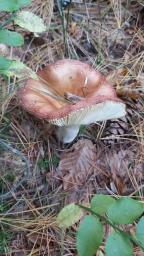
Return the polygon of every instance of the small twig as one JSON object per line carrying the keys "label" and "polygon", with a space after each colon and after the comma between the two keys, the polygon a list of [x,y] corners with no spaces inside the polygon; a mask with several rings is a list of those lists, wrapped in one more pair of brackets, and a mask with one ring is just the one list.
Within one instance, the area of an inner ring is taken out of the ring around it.
{"label": "small twig", "polygon": [[85,97],[78,96],[68,92],[65,92],[64,95],[65,99],[66,99],[74,104],[75,104],[80,101],[85,99],[83,98]]}
{"label": "small twig", "polygon": [[70,2],[68,6],[67,17],[66,31],[67,33],[68,31],[69,24],[70,18],[70,8],[72,1],[73,0],[70,0]]}
{"label": "small twig", "polygon": [[69,104],[70,102],[69,101],[63,98],[64,97],[57,96],[53,94],[49,93],[51,92],[41,90],[34,88],[32,88],[32,90],[39,93],[40,94],[46,95],[53,98],[54,99],[59,100],[57,101],[67,102],[68,101]]}
{"label": "small twig", "polygon": [[58,6],[58,7],[60,14],[62,22],[63,36],[63,38],[65,51],[66,54],[67,46],[67,32],[66,34],[67,31],[66,30],[65,17],[63,9],[63,4],[62,0],[58,1],[60,0],[57,0]]}

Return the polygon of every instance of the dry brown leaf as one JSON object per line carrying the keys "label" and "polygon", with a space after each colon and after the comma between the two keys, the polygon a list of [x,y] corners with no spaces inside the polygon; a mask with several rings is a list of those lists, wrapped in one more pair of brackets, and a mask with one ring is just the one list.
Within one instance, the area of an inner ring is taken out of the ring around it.
{"label": "dry brown leaf", "polygon": [[74,35],[77,33],[77,23],[75,22],[71,22],[69,31],[71,35],[75,36]]}
{"label": "dry brown leaf", "polygon": [[123,178],[119,175],[114,172],[112,172],[111,187],[113,186],[114,187],[113,191],[114,193],[118,193],[119,195],[123,195],[126,191],[126,185]]}
{"label": "dry brown leaf", "polygon": [[93,172],[95,167],[96,159],[96,151],[95,147],[91,141],[86,139],[81,139],[83,140],[80,140],[75,144],[66,152],[63,155],[60,162],[59,166],[59,170],[61,173],[62,180],[63,182],[63,186],[64,190],[72,189],[72,188],[76,189],[79,185],[84,185],[86,181],[88,176],[90,176]]}
{"label": "dry brown leaf", "polygon": [[141,82],[140,80],[142,76],[140,74],[137,79],[133,80],[135,79],[128,80],[130,84],[125,86],[124,86],[126,81],[130,75],[128,70],[125,66],[124,68],[120,68],[113,71],[109,73],[108,77],[107,75],[107,80],[113,84],[113,85],[117,85],[116,90],[118,96],[121,97],[127,97],[131,99],[137,99],[144,96],[144,95],[143,88],[139,86],[143,84]]}
{"label": "dry brown leaf", "polygon": [[139,98],[144,96],[144,92],[139,91],[141,90],[135,89],[135,90],[131,88],[124,89],[122,88],[117,90],[117,95],[121,97],[127,97],[131,99],[135,99],[133,100],[138,99],[139,99]]}

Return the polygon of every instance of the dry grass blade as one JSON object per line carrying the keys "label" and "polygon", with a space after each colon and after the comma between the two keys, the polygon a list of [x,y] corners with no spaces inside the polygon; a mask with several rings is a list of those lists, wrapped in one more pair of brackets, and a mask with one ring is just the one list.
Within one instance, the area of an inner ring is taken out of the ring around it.
{"label": "dry grass blade", "polygon": [[0,140],[0,144],[3,148],[7,148],[6,149],[11,151],[12,153],[17,155],[21,157],[21,159],[25,161],[26,166],[23,177],[19,180],[17,182],[11,189],[10,187],[10,191],[4,194],[0,195],[0,200],[4,200],[9,199],[13,197],[15,197],[15,191],[29,178],[30,174],[30,167],[28,162],[25,156],[18,150],[14,148],[5,142],[1,139]]}
{"label": "dry grass blade", "polygon": [[[55,205],[48,205],[44,207],[37,207],[31,202],[33,201],[23,198],[23,201],[19,202],[12,206],[12,207],[7,213],[1,214],[0,219],[1,223],[1,227],[7,226],[10,231],[15,233],[16,235],[14,236],[10,246],[13,255],[21,255],[20,253],[22,252],[22,255],[31,255],[38,253],[38,255],[43,255],[44,251],[48,256],[53,250],[53,246],[56,246],[59,242],[56,237],[59,235],[59,230],[56,224],[55,220],[55,216],[50,213],[49,209]],[[16,211],[18,204],[26,205],[27,210]]]}
{"label": "dry grass blade", "polygon": [[122,0],[110,0],[111,5],[115,16],[115,20],[116,18],[118,28],[121,28],[122,22],[122,16],[121,18],[122,12]]}

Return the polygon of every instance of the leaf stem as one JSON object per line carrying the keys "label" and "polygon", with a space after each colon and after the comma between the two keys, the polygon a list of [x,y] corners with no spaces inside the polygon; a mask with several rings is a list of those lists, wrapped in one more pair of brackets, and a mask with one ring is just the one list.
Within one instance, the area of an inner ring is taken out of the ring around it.
{"label": "leaf stem", "polygon": [[144,247],[138,242],[140,241],[137,241],[136,237],[126,232],[125,232],[111,222],[107,217],[99,215],[99,214],[95,212],[91,209],[82,205],[78,204],[76,205],[83,209],[89,212],[93,215],[99,218],[105,222],[106,223],[108,223],[112,228],[113,226],[113,229],[120,233],[124,234],[135,244],[140,247],[141,247],[141,248],[144,252]]}
{"label": "leaf stem", "polygon": [[93,215],[94,215],[99,218],[106,222],[107,223],[115,229],[120,232],[123,232],[121,229],[116,226],[109,220],[107,220],[109,219],[104,216],[99,215],[99,214],[94,212],[94,211],[89,208],[82,205],[77,204],[79,207],[89,212]]}

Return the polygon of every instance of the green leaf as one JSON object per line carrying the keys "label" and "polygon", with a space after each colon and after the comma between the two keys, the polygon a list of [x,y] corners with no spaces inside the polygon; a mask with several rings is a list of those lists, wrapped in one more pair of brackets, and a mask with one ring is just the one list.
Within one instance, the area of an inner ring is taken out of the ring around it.
{"label": "green leaf", "polygon": [[124,198],[119,199],[114,202],[108,209],[107,213],[108,217],[113,223],[118,224],[130,224],[134,222],[137,218],[141,216],[141,215],[144,211],[144,209],[143,204],[135,200],[128,197],[124,197]]}
{"label": "green leaf", "polygon": [[4,70],[8,70],[12,62],[13,61],[9,60],[2,56],[0,56],[0,73],[2,74],[6,71]]}
{"label": "green leaf", "polygon": [[11,12],[15,11],[26,5],[30,4],[31,2],[31,0],[0,0],[0,11],[4,11]]}
{"label": "green leaf", "polygon": [[77,234],[77,248],[79,256],[93,256],[95,255],[97,250],[102,242],[104,234],[103,233],[103,227],[99,219],[93,216],[89,215],[84,218],[80,224]]}
{"label": "green leaf", "polygon": [[29,5],[31,2],[31,0],[17,0],[19,7],[20,8],[24,6]]}
{"label": "green leaf", "polygon": [[19,61],[15,61],[7,59],[4,57],[0,56],[0,73],[5,75],[9,77],[12,76],[16,76],[17,78],[24,79],[30,78],[35,79],[37,80],[38,78],[37,74],[32,70],[24,64],[23,63]]}
{"label": "green leaf", "polygon": [[46,26],[44,24],[43,20],[39,17],[31,12],[27,11],[22,11],[17,14],[17,15],[14,19],[15,24],[16,24],[25,29],[31,32],[38,33],[40,33],[46,31]]}
{"label": "green leaf", "polygon": [[38,78],[38,77],[35,72],[28,67],[23,63],[19,61],[12,61],[10,66],[4,73],[5,75],[10,76],[15,76],[20,79],[23,79],[32,78],[37,80]]}
{"label": "green leaf", "polygon": [[112,197],[108,195],[96,195],[92,198],[91,203],[91,209],[96,213],[100,215],[104,215],[106,212],[109,206],[115,202],[115,199]]}
{"label": "green leaf", "polygon": [[136,237],[138,241],[139,241],[143,248],[144,248],[144,217],[142,217],[139,221],[136,227]]}
{"label": "green leaf", "polygon": [[17,10],[17,7],[16,0],[10,0],[12,1],[8,0],[0,0],[0,11],[6,11],[11,12]]}
{"label": "green leaf", "polygon": [[133,248],[132,244],[126,235],[114,232],[110,235],[109,236],[106,242],[105,250],[106,252],[106,256],[133,256]]}
{"label": "green leaf", "polygon": [[71,204],[70,204],[64,207],[60,212],[57,217],[57,222],[60,228],[61,227],[66,228],[71,226],[80,220],[83,215],[83,212],[81,208],[73,203]]}
{"label": "green leaf", "polygon": [[6,29],[4,30],[0,30],[0,43],[3,43],[7,45],[16,47],[20,46],[24,44],[24,39],[22,35],[16,32],[14,32],[10,31]]}

